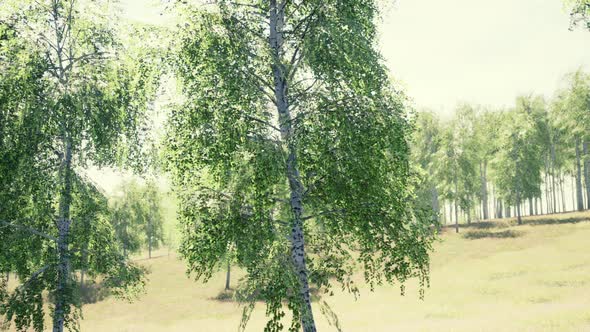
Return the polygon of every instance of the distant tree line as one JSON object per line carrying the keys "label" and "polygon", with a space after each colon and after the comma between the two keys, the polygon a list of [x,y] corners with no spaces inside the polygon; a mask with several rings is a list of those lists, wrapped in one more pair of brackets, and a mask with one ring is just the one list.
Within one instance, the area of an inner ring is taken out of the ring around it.
{"label": "distant tree line", "polygon": [[520,224],[522,215],[533,215],[557,213],[572,210],[581,211],[590,207],[590,75],[581,71],[577,71],[566,76],[567,87],[557,92],[553,100],[547,102],[543,97],[531,95],[518,97],[513,107],[508,109],[492,110],[467,104],[459,105],[450,121],[443,121],[431,112],[418,112],[413,143],[413,160],[418,172],[422,173],[425,179],[419,194],[443,223],[454,223],[458,232],[458,221],[469,223],[473,220],[516,217]]}

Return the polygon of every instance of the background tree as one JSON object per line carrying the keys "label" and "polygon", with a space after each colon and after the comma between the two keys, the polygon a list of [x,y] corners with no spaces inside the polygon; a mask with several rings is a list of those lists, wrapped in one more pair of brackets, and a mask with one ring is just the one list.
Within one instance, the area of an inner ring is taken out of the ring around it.
{"label": "background tree", "polygon": [[144,221],[143,226],[143,232],[145,236],[145,243],[148,249],[148,257],[151,258],[152,254],[152,250],[157,249],[164,243],[163,217],[160,204],[161,200],[159,190],[156,184],[153,180],[148,180],[143,188],[141,201],[144,205],[144,212],[143,217]]}
{"label": "background tree", "polygon": [[157,248],[164,243],[164,233],[163,229],[164,219],[161,210],[159,189],[153,180],[148,180],[144,184],[140,184],[135,181],[125,182],[120,187],[120,192],[123,196],[114,200],[113,204],[112,223],[116,233],[119,242],[125,256],[131,253],[136,253],[143,247],[148,248],[148,257],[151,258],[152,250]]}
{"label": "background tree", "polygon": [[463,210],[467,215],[469,221],[471,211],[478,186],[479,180],[477,176],[476,166],[477,164],[475,152],[474,129],[475,111],[468,105],[460,105],[455,118],[445,126],[441,141],[441,147],[435,157],[436,175],[444,198],[452,202],[455,218],[455,231],[459,232],[459,209]]}
{"label": "background tree", "polygon": [[125,183],[119,188],[123,196],[115,199],[111,204],[112,207],[111,220],[115,233],[117,239],[125,257],[132,253],[138,252],[141,248],[142,243],[141,230],[141,218],[136,216],[142,214],[140,198],[140,191],[135,181]]}
{"label": "background tree", "polygon": [[489,188],[490,171],[489,166],[499,148],[498,143],[502,125],[500,112],[487,110],[483,110],[476,115],[474,127],[474,141],[475,157],[478,163],[481,190],[479,195],[482,207],[482,219],[490,219],[491,215],[489,211]]}
{"label": "background tree", "polygon": [[[246,282],[252,293],[250,310],[256,298],[265,300],[269,317],[268,330],[281,330],[284,300],[293,315],[291,330],[315,331],[309,284],[328,291],[333,277],[349,290],[356,291],[350,276],[354,256],[364,269],[366,280],[372,285],[382,280],[403,282],[416,275],[424,285],[428,271],[428,253],[433,236],[429,228],[431,221],[418,219],[413,212],[408,142],[410,131],[402,99],[390,87],[387,71],[374,47],[376,31],[374,21],[379,9],[374,2],[340,1],[273,2],[249,2],[243,5],[221,0],[212,11],[188,9],[179,58],[178,68],[187,102],[172,112],[168,144],[173,174],[180,193],[180,217],[185,229],[181,252],[195,276],[207,280],[226,251],[228,243],[234,243],[238,262],[247,270]],[[232,174],[240,171],[249,181],[232,196],[240,202],[238,211],[221,220],[216,217]],[[210,175],[214,184],[211,192],[195,186],[190,179],[203,172]]]}
{"label": "background tree", "polygon": [[515,109],[506,113],[502,138],[501,148],[498,153],[495,166],[498,171],[496,175],[496,180],[498,191],[506,203],[511,204],[515,206],[518,223],[521,224],[521,205],[524,200],[540,195],[542,152],[538,143],[539,132],[535,122],[535,117],[525,98],[519,98]]}
{"label": "background tree", "polygon": [[413,136],[412,147],[413,164],[417,166],[421,174],[420,178],[424,179],[424,184],[417,193],[417,202],[423,202],[433,211],[433,218],[438,221],[440,213],[439,191],[435,175],[435,156],[440,147],[441,133],[442,128],[439,120],[433,112],[421,112],[417,114],[416,123],[416,129]]}
{"label": "background tree", "polygon": [[568,87],[559,91],[553,106],[556,126],[558,126],[566,136],[564,137],[570,145],[574,147],[575,155],[576,202],[577,210],[584,210],[583,188],[582,181],[586,182],[586,196],[590,198],[590,176],[589,172],[590,166],[587,146],[590,139],[590,118],[588,114],[590,111],[588,101],[590,98],[590,76],[579,70],[567,76]]}
{"label": "background tree", "polygon": [[[0,311],[9,321],[13,319],[18,329],[25,329],[31,326],[38,331],[43,329],[42,291],[49,290],[54,300],[53,331],[63,331],[64,326],[75,329],[79,306],[71,271],[78,266],[92,267],[96,273],[106,274],[104,284],[118,289],[141,285],[142,270],[126,262],[114,251],[112,231],[105,217],[92,220],[92,227],[100,232],[90,233],[101,246],[93,246],[94,252],[88,251],[82,264],[77,259],[77,254],[86,250],[77,240],[74,231],[83,220],[75,220],[77,192],[84,186],[75,184],[83,177],[80,169],[90,161],[101,165],[114,163],[122,157],[134,157],[134,150],[141,144],[126,144],[133,140],[137,143],[144,105],[154,88],[149,61],[141,63],[121,53],[117,34],[109,27],[112,21],[112,6],[105,2],[49,0],[41,2],[4,2],[5,8],[10,8],[9,27],[19,38],[19,43],[10,37],[2,40],[3,57],[10,59],[2,63],[8,75],[19,74],[31,85],[5,85],[2,95],[12,92],[16,88],[34,92],[17,95],[7,102],[8,107],[3,109],[11,126],[27,128],[20,137],[31,142],[26,150],[20,150],[18,145],[5,147],[13,158],[10,162],[12,166],[19,166],[30,160],[33,164],[13,173],[27,176],[17,176],[3,185],[20,194],[5,197],[1,205],[11,212],[10,217],[25,217],[6,221],[1,243],[13,249],[1,253],[0,263],[10,266],[24,266],[17,273],[23,284],[10,294],[5,286],[0,287]],[[26,243],[21,235],[23,231],[39,236],[26,251],[14,256],[12,251]],[[30,211],[20,198],[40,204]],[[27,65],[24,69],[13,65]]]}

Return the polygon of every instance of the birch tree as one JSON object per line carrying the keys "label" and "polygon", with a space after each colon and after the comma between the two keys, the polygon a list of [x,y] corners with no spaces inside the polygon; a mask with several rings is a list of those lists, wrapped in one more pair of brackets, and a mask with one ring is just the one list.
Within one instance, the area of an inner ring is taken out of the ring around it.
{"label": "birch tree", "polygon": [[501,141],[501,147],[494,162],[497,170],[495,181],[500,195],[506,203],[514,205],[518,224],[522,223],[521,203],[526,199],[539,196],[540,194],[542,155],[542,150],[538,140],[539,133],[533,113],[522,99],[518,99],[516,108],[506,113]]}
{"label": "birch tree", "polygon": [[[202,9],[186,8],[177,68],[187,102],[173,110],[170,121],[168,144],[170,166],[180,197],[180,217],[184,227],[184,239],[180,250],[195,278],[207,280],[225,255],[229,244],[233,244],[238,263],[247,271],[246,283],[242,287],[250,304],[245,309],[245,318],[257,299],[265,300],[270,320],[265,330],[275,331],[283,329],[284,302],[293,316],[289,330],[316,331],[309,285],[329,293],[333,280],[354,293],[357,289],[351,278],[354,260],[359,263],[369,284],[373,286],[383,280],[402,285],[408,278],[417,277],[423,287],[428,279],[428,255],[433,237],[429,222],[416,217],[413,213],[408,141],[411,130],[402,96],[393,89],[375,44],[378,7],[374,1],[272,1],[219,1]],[[232,187],[230,183],[236,173],[240,174],[242,186]],[[201,177],[209,177],[211,184],[204,183]],[[220,210],[229,212],[224,219]],[[231,199],[235,204],[222,204]]]}
{"label": "birch tree", "polygon": [[587,146],[590,139],[590,123],[588,99],[590,98],[590,76],[579,70],[567,76],[568,87],[559,91],[553,106],[555,121],[556,125],[567,135],[568,143],[574,147],[575,155],[576,203],[577,210],[582,211],[584,207],[583,190],[582,181],[586,182],[586,196],[590,198],[590,171],[590,157],[584,151],[584,146]]}
{"label": "birch tree", "polygon": [[491,217],[489,211],[489,195],[488,184],[491,177],[489,173],[493,172],[489,166],[498,150],[498,143],[500,135],[502,123],[501,121],[502,117],[500,112],[485,110],[477,115],[474,131],[475,136],[474,138],[476,146],[476,158],[479,164],[479,170],[481,189],[479,196],[482,203],[482,209],[483,219],[488,219]]}
{"label": "birch tree", "polygon": [[[91,273],[105,274],[105,285],[120,289],[142,285],[143,270],[123,260],[116,250],[108,218],[99,218],[91,221],[76,219],[77,196],[86,181],[82,169],[89,161],[101,165],[112,164],[127,157],[136,157],[144,105],[154,89],[148,60],[144,63],[125,57],[121,50],[117,34],[111,29],[112,7],[106,2],[81,2],[74,0],[4,2],[2,9],[10,12],[6,19],[21,42],[17,47],[10,38],[2,40],[3,57],[10,61],[2,62],[4,75],[21,75],[32,84],[26,86],[30,94],[17,95],[2,111],[12,120],[8,126],[27,128],[19,136],[23,146],[30,146],[22,152],[6,144],[6,152],[16,157],[13,162],[20,167],[31,161],[32,166],[14,171],[23,182],[9,181],[3,189],[20,193],[19,197],[3,197],[2,208],[19,212],[10,214],[11,219],[3,222],[2,243],[11,249],[0,253],[0,263],[23,267],[17,271],[22,284],[14,292],[8,292],[4,283],[0,289],[0,312],[20,330],[31,328],[43,331],[42,291],[50,291],[53,299],[52,316],[54,332],[63,331],[64,327],[76,330],[80,307],[72,272],[78,266],[92,267]],[[96,244],[87,249],[77,240],[75,230],[84,222],[90,222],[94,230],[92,243]],[[29,243],[28,250],[15,253],[18,248]],[[22,233],[35,236],[26,241]],[[9,92],[14,86],[3,86]],[[4,136],[5,143],[13,137]]]}
{"label": "birch tree", "polygon": [[435,156],[440,147],[441,135],[442,128],[439,120],[436,115],[430,112],[420,112],[417,116],[412,148],[413,162],[423,172],[424,184],[423,188],[417,192],[418,201],[425,202],[432,210],[434,218],[438,220],[440,212],[439,195],[439,188],[437,188],[436,174]]}

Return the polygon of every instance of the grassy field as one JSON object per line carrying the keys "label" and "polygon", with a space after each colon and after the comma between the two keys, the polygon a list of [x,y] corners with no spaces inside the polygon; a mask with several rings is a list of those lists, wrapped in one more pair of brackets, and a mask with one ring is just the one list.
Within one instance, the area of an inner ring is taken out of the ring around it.
{"label": "grassy field", "polygon": [[[504,221],[480,223],[463,228],[458,235],[451,229],[445,230],[440,242],[435,245],[435,252],[432,257],[431,285],[423,301],[419,299],[416,283],[409,283],[405,296],[401,296],[397,286],[382,286],[372,293],[365,287],[357,301],[351,295],[338,293],[326,300],[338,315],[343,331],[590,331],[590,213],[572,214],[526,218],[524,226],[515,226]],[[143,262],[151,269],[147,291],[139,300],[131,304],[109,299],[85,305],[82,331],[147,331],[236,331],[241,317],[241,308],[234,303],[215,300],[223,287],[224,275],[222,271],[208,284],[195,283],[186,277],[183,263],[167,255]],[[259,304],[248,326],[248,331],[261,331],[265,323],[264,306]],[[321,314],[316,303],[315,313],[319,331],[336,331]]]}

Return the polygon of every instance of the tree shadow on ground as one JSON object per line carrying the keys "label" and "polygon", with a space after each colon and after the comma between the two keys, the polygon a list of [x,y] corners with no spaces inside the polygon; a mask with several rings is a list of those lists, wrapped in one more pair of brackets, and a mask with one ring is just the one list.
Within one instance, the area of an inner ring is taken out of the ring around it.
{"label": "tree shadow on ground", "polygon": [[230,288],[229,290],[225,289],[221,291],[218,295],[212,298],[214,300],[216,300],[222,302],[232,302],[236,300],[235,298],[235,294],[234,290]]}
{"label": "tree shadow on ground", "polygon": [[[224,289],[217,295],[209,299],[221,302],[230,302],[245,303],[253,300],[256,302],[260,302],[265,303],[264,299],[260,296],[260,292],[256,291],[252,294],[247,295],[237,290],[231,288],[228,290]],[[310,286],[310,293],[312,302],[317,302],[321,300],[320,290],[316,287]]]}
{"label": "tree shadow on ground", "polygon": [[465,228],[469,229],[471,228],[478,229],[482,229],[503,228],[507,228],[511,225],[505,222],[493,221],[481,221],[479,222],[474,222],[469,224],[463,225],[461,225],[461,228]]}
{"label": "tree shadow on ground", "polygon": [[[459,224],[459,229],[479,229],[483,230],[498,229],[503,229],[511,226],[508,219],[504,221],[484,221],[472,222],[468,224]],[[447,231],[453,231],[454,233],[455,226],[454,224],[447,224],[442,227]]]}
{"label": "tree shadow on ground", "polygon": [[82,304],[89,304],[96,303],[102,301],[110,296],[110,292],[106,287],[102,287],[101,283],[96,283],[92,282],[90,283],[86,283],[79,288],[79,292],[80,298]]}
{"label": "tree shadow on ground", "polygon": [[590,220],[589,218],[584,216],[564,218],[562,219],[551,218],[550,215],[546,217],[529,220],[523,220],[523,224],[535,226],[536,225],[540,225],[563,224],[573,224],[581,222],[589,222]]}
{"label": "tree shadow on ground", "polygon": [[463,234],[463,238],[470,239],[495,238],[513,238],[520,237],[524,235],[523,231],[508,230],[496,232],[485,230],[483,231],[470,231]]}
{"label": "tree shadow on ground", "polygon": [[[529,225],[533,226],[542,225],[573,224],[583,222],[590,222],[590,218],[586,215],[571,216],[564,218],[558,214],[553,215],[542,215],[530,217],[531,216],[523,217],[522,221],[522,225]],[[479,229],[483,230],[502,229],[515,226],[519,226],[515,217],[509,217],[511,218],[472,222],[468,224],[459,224],[459,229]],[[455,226],[454,224],[447,224],[442,227],[447,231],[454,230]]]}

